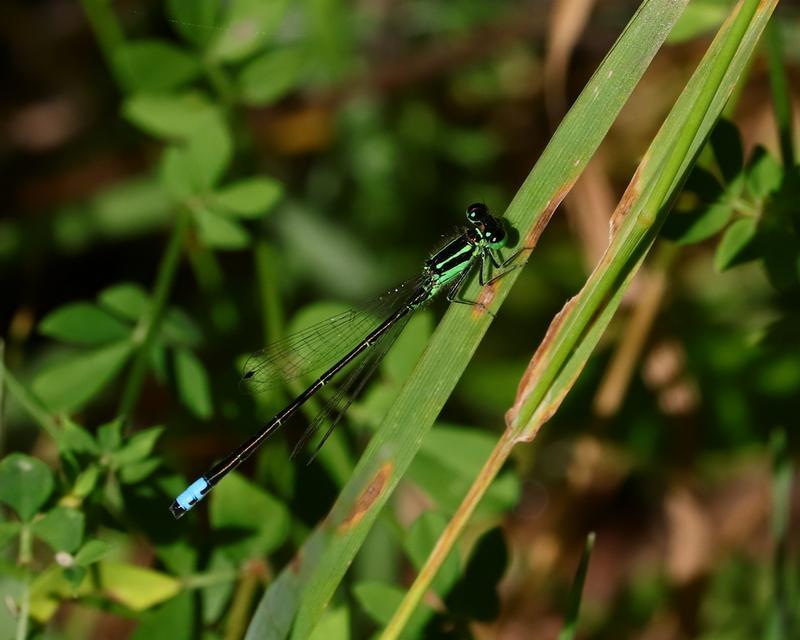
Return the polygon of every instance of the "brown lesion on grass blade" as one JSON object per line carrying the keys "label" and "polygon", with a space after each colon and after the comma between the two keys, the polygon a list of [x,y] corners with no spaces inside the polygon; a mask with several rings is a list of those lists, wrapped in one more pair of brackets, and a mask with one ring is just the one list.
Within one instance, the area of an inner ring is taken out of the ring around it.
{"label": "brown lesion on grass blade", "polygon": [[523,246],[525,250],[530,251],[535,247],[546,226],[548,225],[553,214],[566,196],[571,190],[577,180],[577,175],[562,186],[548,202],[543,211],[527,235]]}
{"label": "brown lesion on grass blade", "polygon": [[532,391],[548,361],[548,356],[553,342],[564,320],[575,305],[577,300],[577,296],[570,299],[553,319],[542,341],[534,354],[519,383],[514,403],[504,416],[508,428],[513,429],[517,426],[520,410]]}
{"label": "brown lesion on grass blade", "polygon": [[304,559],[304,551],[302,546],[295,554],[292,558],[289,563],[289,567],[293,574],[298,575],[300,574],[303,565]]}
{"label": "brown lesion on grass blade", "polygon": [[[526,262],[528,257],[535,247],[544,230],[549,223],[555,211],[572,188],[577,180],[577,176],[572,178],[550,199],[537,220],[525,238],[522,247],[523,255],[518,258],[521,262]],[[473,310],[473,316],[477,318],[483,315],[489,308],[494,300],[499,280],[482,288]]]}
{"label": "brown lesion on grass blade", "polygon": [[616,235],[623,221],[641,196],[641,177],[644,169],[647,165],[648,161],[648,155],[646,155],[640,163],[638,167],[610,219],[609,226],[609,245]]}
{"label": "brown lesion on grass blade", "polygon": [[337,528],[337,532],[341,534],[356,526],[364,516],[372,507],[385,491],[392,473],[394,465],[390,460],[382,464],[367,485],[357,497],[350,511]]}

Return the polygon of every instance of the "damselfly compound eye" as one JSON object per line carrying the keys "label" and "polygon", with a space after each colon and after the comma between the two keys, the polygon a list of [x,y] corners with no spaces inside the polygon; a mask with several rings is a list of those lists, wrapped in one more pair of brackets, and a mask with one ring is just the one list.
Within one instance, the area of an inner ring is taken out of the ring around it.
{"label": "damselfly compound eye", "polygon": [[481,203],[472,203],[467,209],[467,218],[471,221],[475,222],[484,220],[489,216],[489,212],[488,208],[485,204]]}

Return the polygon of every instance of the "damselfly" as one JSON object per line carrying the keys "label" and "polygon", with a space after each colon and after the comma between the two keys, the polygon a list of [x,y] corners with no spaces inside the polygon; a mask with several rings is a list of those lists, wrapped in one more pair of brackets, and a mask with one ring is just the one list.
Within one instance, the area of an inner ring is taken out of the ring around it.
{"label": "damselfly", "polygon": [[383,319],[375,319],[375,315],[352,311],[329,319],[311,328],[288,337],[250,357],[245,366],[244,381],[254,386],[267,385],[279,377],[294,377],[323,366],[329,367],[305,390],[276,415],[258,432],[194,482],[177,497],[170,507],[174,517],[179,518],[201,500],[222,478],[245,460],[305,403],[344,369],[352,365],[346,380],[326,409],[305,432],[295,452],[328,420],[328,427],[317,448],[321,447],[347,408],[414,311],[422,307],[443,290],[447,290],[447,301],[473,305],[480,304],[458,298],[460,291],[474,267],[479,267],[479,281],[482,286],[498,278],[502,272],[489,279],[491,268],[501,269],[509,264],[516,255],[503,262],[498,251],[507,245],[507,234],[501,220],[492,216],[485,204],[475,203],[468,207],[466,214],[468,224],[452,239],[427,260],[419,277],[393,290],[381,298],[380,306],[388,308]]}

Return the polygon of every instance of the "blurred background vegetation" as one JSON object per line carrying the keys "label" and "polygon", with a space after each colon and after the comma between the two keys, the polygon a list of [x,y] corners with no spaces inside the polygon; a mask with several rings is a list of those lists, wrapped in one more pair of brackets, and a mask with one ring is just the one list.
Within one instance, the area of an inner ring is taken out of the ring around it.
{"label": "blurred background vegetation", "polygon": [[[185,482],[243,439],[292,396],[292,386],[253,397],[239,393],[241,357],[301,324],[365,300],[416,274],[427,255],[462,222],[466,204],[482,200],[500,215],[541,152],[558,121],[638,6],[631,0],[384,2],[215,0],[119,1],[9,0],[0,6],[0,57],[6,89],[2,99],[0,270],[3,346],[0,514],[0,638],[240,638],[263,590],[325,514],[424,345],[445,305],[437,303],[416,318],[315,464],[287,458],[304,425],[300,418],[213,493],[207,507],[175,523],[166,508]],[[776,209],[798,222],[797,134],[777,125],[773,97],[782,77],[794,111],[800,60],[800,9],[787,2],[726,112],[648,262],[574,390],[533,446],[520,447],[488,493],[458,550],[433,585],[437,595],[412,626],[418,637],[556,638],[562,628],[570,588],[588,532],[597,533],[583,594],[577,637],[663,639],[799,638],[796,461],[800,374],[798,227],[773,224]],[[553,316],[580,287],[608,241],[608,218],[642,154],[732,4],[724,0],[694,0],[546,233],[405,479],[373,529],[317,632],[320,638],[367,638],[382,626],[496,441],[522,373]]]}

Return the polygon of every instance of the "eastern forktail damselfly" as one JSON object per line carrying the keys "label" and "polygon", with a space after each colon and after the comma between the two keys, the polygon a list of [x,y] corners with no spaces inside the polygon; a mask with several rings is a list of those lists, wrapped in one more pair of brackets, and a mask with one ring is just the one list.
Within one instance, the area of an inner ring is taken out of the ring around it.
{"label": "eastern forktail damselfly", "polygon": [[[317,448],[322,446],[354,395],[358,393],[367,379],[413,312],[426,304],[443,290],[447,290],[447,301],[473,305],[480,303],[459,299],[458,295],[473,268],[479,266],[479,281],[482,286],[501,276],[502,272],[489,279],[490,268],[501,269],[509,264],[517,254],[504,262],[498,251],[507,245],[507,234],[501,220],[492,216],[485,204],[475,203],[468,207],[466,214],[468,224],[459,230],[459,234],[448,242],[425,262],[420,277],[391,291],[385,296],[391,304],[387,316],[374,327],[375,320],[367,321],[371,316],[353,311],[334,317],[300,333],[290,336],[249,357],[243,376],[244,381],[256,385],[267,384],[280,375],[295,376],[321,365],[330,367],[254,435],[195,481],[177,497],[170,507],[174,517],[179,518],[201,500],[218,482],[250,456],[264,441],[325,385],[352,363],[354,368],[328,408],[336,413]],[[305,443],[324,421],[325,411],[304,434],[298,447]]]}

